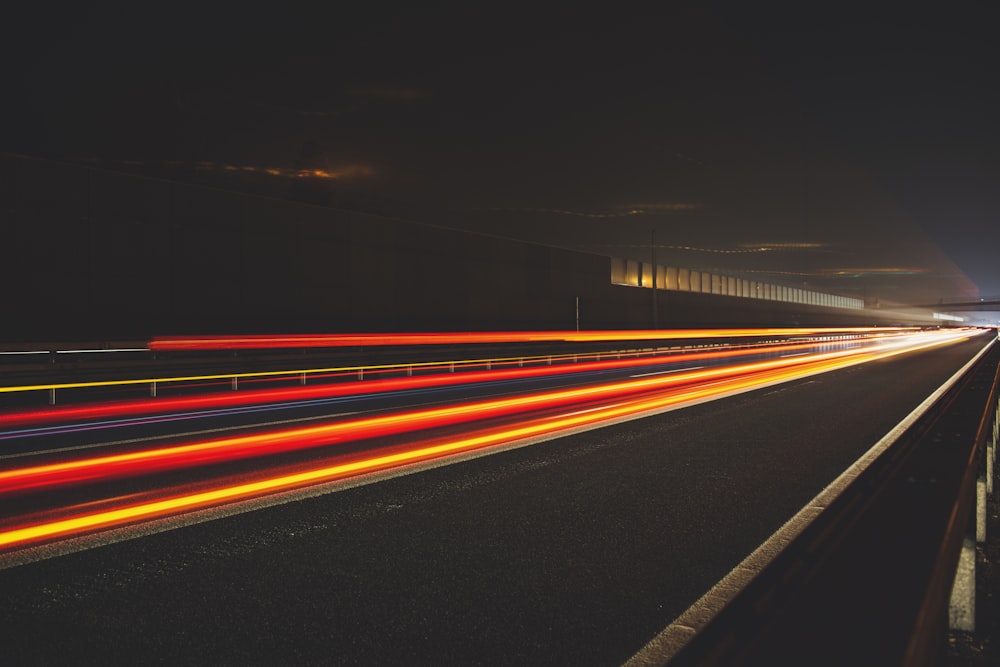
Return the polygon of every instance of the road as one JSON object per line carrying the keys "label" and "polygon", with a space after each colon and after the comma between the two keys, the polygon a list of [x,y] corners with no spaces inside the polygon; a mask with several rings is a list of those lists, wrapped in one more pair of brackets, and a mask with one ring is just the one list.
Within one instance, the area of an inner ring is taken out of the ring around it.
{"label": "road", "polygon": [[7,654],[19,664],[53,664],[98,657],[109,663],[259,664],[290,663],[357,664],[620,664],[702,594],[974,355],[986,341],[979,339],[874,361],[656,415],[360,485],[341,482],[335,491],[156,533],[162,525],[126,529],[150,534],[122,541],[122,531],[88,537],[84,549],[0,569],[4,602],[0,630]]}

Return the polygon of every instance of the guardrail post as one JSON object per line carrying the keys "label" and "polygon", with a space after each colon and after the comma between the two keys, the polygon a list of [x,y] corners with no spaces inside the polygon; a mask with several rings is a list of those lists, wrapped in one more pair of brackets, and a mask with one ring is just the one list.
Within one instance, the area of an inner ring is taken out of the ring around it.
{"label": "guardrail post", "polygon": [[303,372],[300,375],[300,385],[306,385],[306,374],[307,373]]}
{"label": "guardrail post", "polygon": [[[150,397],[156,398],[157,394],[157,384],[155,380],[153,380],[150,385]],[[157,360],[157,355],[155,351],[153,351],[151,356],[153,361]]]}
{"label": "guardrail post", "polygon": [[974,541],[967,536],[963,543],[952,589],[949,607],[949,629],[971,633],[975,631],[975,558],[976,550]]}
{"label": "guardrail post", "polygon": [[949,604],[949,630],[975,633],[976,581],[976,554],[977,544],[984,544],[986,540],[987,524],[987,500],[992,491],[995,450],[997,442],[998,422],[1000,418],[1000,399],[998,399],[991,430],[991,437],[987,440],[984,470],[980,473],[975,486],[975,502],[970,528],[963,542]]}
{"label": "guardrail post", "polygon": [[994,436],[987,446],[986,457],[986,478],[987,496],[992,497],[994,492],[993,489],[994,484],[995,466],[996,436]]}
{"label": "guardrail post", "polygon": [[985,492],[988,499],[994,497],[994,487],[996,471],[995,465],[996,457],[996,450],[1000,433],[1000,398],[998,398],[991,427],[990,434],[987,439],[985,453]]}
{"label": "guardrail post", "polygon": [[998,413],[995,417],[991,437],[988,442],[986,453],[987,481],[987,493],[991,498],[994,492],[995,460],[998,435],[998,425],[1000,425],[1000,408],[998,408]]}
{"label": "guardrail post", "polygon": [[987,522],[987,493],[985,476],[981,474],[977,481],[976,488],[976,540],[977,544],[983,544],[986,542]]}
{"label": "guardrail post", "polygon": [[[232,378],[232,390],[237,392],[238,388],[238,378],[235,374]],[[238,351],[234,349],[232,354],[234,361],[235,366],[235,360],[238,356]]]}

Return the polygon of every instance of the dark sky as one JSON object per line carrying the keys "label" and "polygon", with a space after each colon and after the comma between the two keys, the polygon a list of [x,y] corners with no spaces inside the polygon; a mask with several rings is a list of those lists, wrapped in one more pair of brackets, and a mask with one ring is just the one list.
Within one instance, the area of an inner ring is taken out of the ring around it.
{"label": "dark sky", "polygon": [[287,4],[59,3],[7,12],[4,41],[3,150],[291,197],[618,255],[647,257],[653,232],[660,262],[692,268],[754,274],[768,280],[901,302],[975,295],[999,296],[1000,47],[995,36],[1000,13],[987,2],[921,8],[912,3],[742,3],[670,2],[585,8],[568,3],[330,3],[320,11]]}

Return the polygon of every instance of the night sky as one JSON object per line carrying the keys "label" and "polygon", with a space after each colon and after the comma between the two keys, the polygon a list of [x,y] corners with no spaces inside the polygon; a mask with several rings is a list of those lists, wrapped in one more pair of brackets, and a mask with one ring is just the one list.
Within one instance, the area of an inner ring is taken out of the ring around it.
{"label": "night sky", "polygon": [[787,3],[730,3],[727,9],[699,1],[583,8],[567,3],[331,3],[321,11],[282,4],[225,5],[67,3],[5,11],[2,150],[384,214],[608,254],[647,258],[654,234],[659,262],[898,302],[1000,295],[1000,164],[1000,49],[996,35],[1000,14],[986,2],[924,8],[911,4]]}

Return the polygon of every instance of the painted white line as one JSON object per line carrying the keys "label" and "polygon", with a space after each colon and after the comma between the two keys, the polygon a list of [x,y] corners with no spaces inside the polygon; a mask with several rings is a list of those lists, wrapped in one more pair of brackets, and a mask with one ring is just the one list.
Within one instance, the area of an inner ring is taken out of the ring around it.
{"label": "painted white line", "polygon": [[694,367],[686,367],[686,368],[646,373],[630,375],[629,378],[634,378],[677,373],[681,372],[697,370],[705,368],[705,366],[698,366]]}
{"label": "painted white line", "polygon": [[79,353],[103,353],[126,352],[149,352],[149,348],[110,348],[106,349],[80,349],[58,350],[54,351],[58,354]]}
{"label": "painted white line", "polygon": [[952,376],[829,485],[728,574],[627,661],[623,667],[643,667],[666,664],[705,627],[790,543],[866,469],[908,429],[984,355],[994,341],[990,340],[977,355]]}
{"label": "painted white line", "polygon": [[[0,570],[113,543],[125,541],[288,503],[312,498],[497,454],[613,425],[642,419],[813,376],[867,362],[855,361],[838,368],[814,370],[792,378],[779,378],[748,387],[744,387],[603,421],[599,423],[582,425],[557,432],[526,437],[503,444],[318,484],[145,522],[22,549],[6,554],[0,553]],[[802,515],[806,515],[805,523],[792,535],[797,535],[812,519],[807,509],[817,514],[821,510],[807,506],[737,567],[729,577],[742,567],[749,568],[744,580],[748,582],[788,542],[771,544],[773,551],[769,556],[766,548],[786,528]],[[722,597],[727,579],[722,580],[700,602],[719,590],[716,594],[722,601],[715,613],[730,599]],[[651,662],[636,662],[635,665],[662,664],[666,659],[660,660],[654,655]],[[897,433],[906,418],[887,437],[895,433],[894,439],[900,436],[905,427]],[[964,372],[964,368],[952,378],[951,383]],[[684,644],[696,632],[690,629],[690,635],[684,639]],[[985,347],[967,367],[985,352]],[[649,644],[654,644],[671,626]],[[816,498],[824,497],[825,491]]]}
{"label": "painted white line", "polygon": [[10,454],[0,455],[0,460],[23,458],[35,456],[86,450],[98,448],[117,446],[161,440],[205,435],[215,433],[262,428],[275,425],[283,425],[322,420],[361,414],[362,410],[326,415],[265,422],[257,424],[246,424],[237,426],[223,427],[161,435],[154,435],[142,437],[52,449],[48,449]]}

